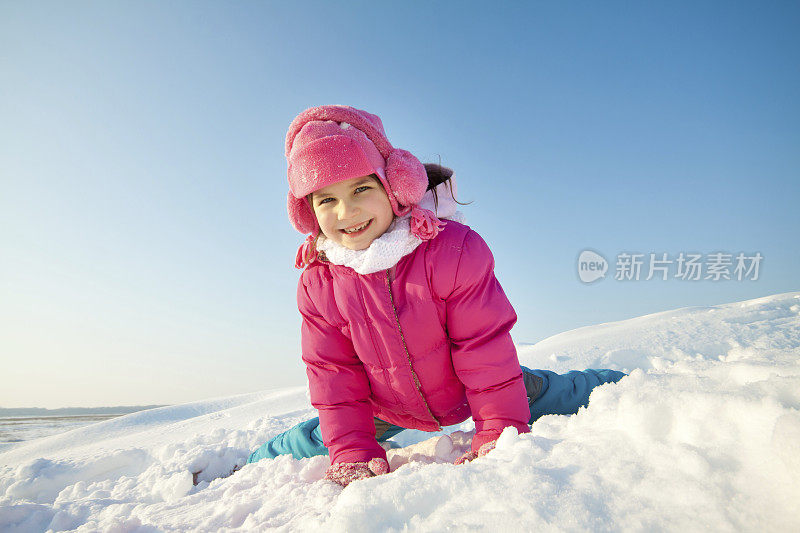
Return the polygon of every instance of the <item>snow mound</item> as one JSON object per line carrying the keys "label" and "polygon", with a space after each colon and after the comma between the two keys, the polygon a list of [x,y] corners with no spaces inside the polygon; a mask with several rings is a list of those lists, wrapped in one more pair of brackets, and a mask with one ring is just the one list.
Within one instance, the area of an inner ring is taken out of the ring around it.
{"label": "snow mound", "polygon": [[0,456],[0,531],[112,531],[223,530],[439,531],[453,529],[576,531],[590,530],[711,529],[717,531],[796,530],[800,529],[800,293],[787,293],[733,304],[676,310],[565,332],[538,343],[518,346],[522,365],[559,371],[609,367],[631,373],[619,383],[596,388],[588,406],[574,416],[543,416],[525,436],[507,428],[491,453],[466,465],[456,466],[451,462],[468,448],[472,427],[469,422],[434,435],[409,430],[393,438],[395,448],[387,451],[393,473],[353,483],[345,489],[321,479],[328,464],[327,456],[297,461],[287,456],[246,466],[228,477],[233,468],[243,465],[249,452],[270,437],[315,414],[302,387],[199,402],[136,413],[8,448]]}

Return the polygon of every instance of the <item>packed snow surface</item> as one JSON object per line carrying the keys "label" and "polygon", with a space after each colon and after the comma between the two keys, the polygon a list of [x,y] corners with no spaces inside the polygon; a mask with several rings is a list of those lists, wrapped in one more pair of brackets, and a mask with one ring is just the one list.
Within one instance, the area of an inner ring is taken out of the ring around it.
{"label": "packed snow surface", "polygon": [[7,448],[0,455],[0,531],[117,531],[121,532],[250,530],[401,531],[484,530],[521,531],[647,530],[800,531],[800,291],[718,306],[682,309],[565,332],[533,345],[518,345],[522,365],[559,371],[606,367],[630,372],[620,383],[600,386],[577,416],[544,416],[524,436],[507,429],[493,452],[466,465],[450,464],[469,445],[470,422],[435,435],[410,430],[397,436],[389,457],[394,472],[340,487],[322,479],[328,457],[299,460],[286,456],[249,465],[227,477],[262,441],[314,415],[303,387],[211,400],[140,412]]}

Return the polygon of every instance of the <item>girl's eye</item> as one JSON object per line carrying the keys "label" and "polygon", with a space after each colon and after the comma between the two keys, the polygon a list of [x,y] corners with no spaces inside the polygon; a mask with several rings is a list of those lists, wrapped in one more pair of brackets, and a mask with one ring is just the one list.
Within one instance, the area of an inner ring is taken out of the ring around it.
{"label": "girl's eye", "polygon": [[[359,193],[372,188],[373,187],[367,186],[358,186],[354,191],[354,193]],[[326,203],[328,203],[334,199],[333,197],[327,197],[320,200],[319,200],[317,205],[322,205]]]}

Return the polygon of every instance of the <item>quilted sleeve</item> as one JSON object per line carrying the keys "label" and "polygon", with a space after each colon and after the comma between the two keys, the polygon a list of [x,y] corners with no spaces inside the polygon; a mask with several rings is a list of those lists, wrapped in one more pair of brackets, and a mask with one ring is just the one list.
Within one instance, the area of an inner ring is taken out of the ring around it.
{"label": "quilted sleeve", "polygon": [[368,461],[373,458],[386,459],[385,451],[376,441],[372,409],[368,401],[370,388],[367,376],[350,340],[342,331],[343,325],[330,324],[322,315],[309,294],[309,288],[305,285],[301,276],[297,294],[298,307],[302,317],[301,336],[302,358],[306,366],[312,405],[319,411],[320,427],[324,443],[329,451],[331,463],[356,462]]}
{"label": "quilted sleeve", "polygon": [[452,346],[452,361],[457,375],[465,387],[476,430],[471,449],[476,452],[482,444],[496,439],[505,427],[514,426],[521,433],[528,432],[530,414],[520,366],[510,332],[517,318],[514,310],[494,274],[494,258],[484,240],[471,229],[465,236],[459,259],[452,293],[446,299],[447,327]]}

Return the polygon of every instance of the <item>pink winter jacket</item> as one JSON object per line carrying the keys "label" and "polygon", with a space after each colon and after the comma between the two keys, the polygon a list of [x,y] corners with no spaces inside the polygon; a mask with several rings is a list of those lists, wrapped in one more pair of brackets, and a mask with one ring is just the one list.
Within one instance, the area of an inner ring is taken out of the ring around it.
{"label": "pink winter jacket", "polygon": [[471,450],[477,451],[481,444],[496,439],[504,428],[512,425],[521,433],[529,431],[529,409],[519,361],[509,332],[516,321],[516,314],[493,273],[494,259],[484,240],[467,226],[449,220],[436,238],[421,244],[390,269],[362,276],[350,268],[318,259],[302,272],[298,286],[298,303],[302,318],[302,357],[307,366],[312,405],[318,409],[323,440],[330,453],[331,463],[366,461],[376,457],[385,458],[385,451],[376,441],[373,416],[405,428],[434,431],[473,417],[476,428]]}

